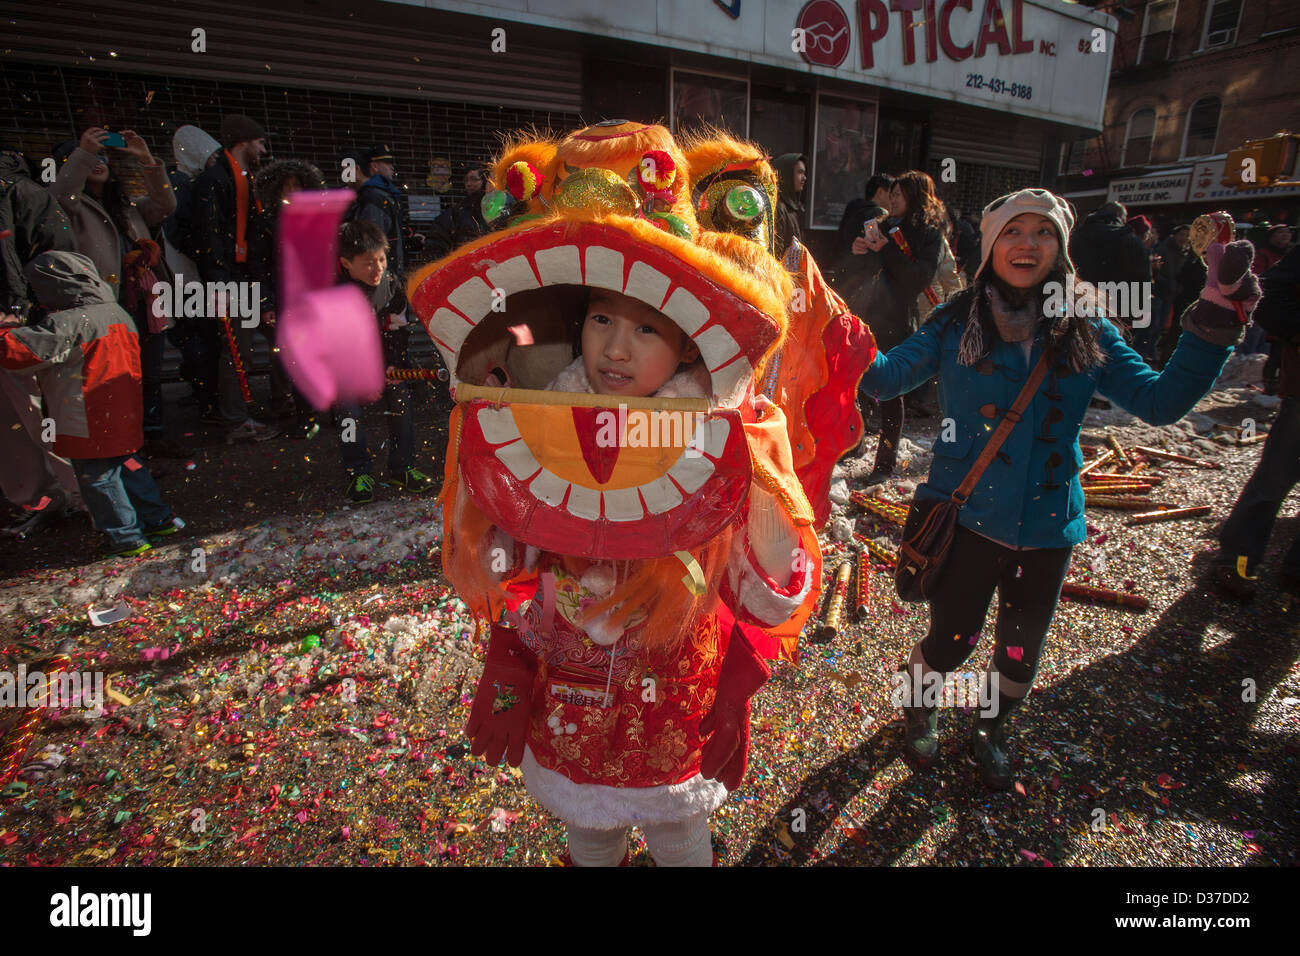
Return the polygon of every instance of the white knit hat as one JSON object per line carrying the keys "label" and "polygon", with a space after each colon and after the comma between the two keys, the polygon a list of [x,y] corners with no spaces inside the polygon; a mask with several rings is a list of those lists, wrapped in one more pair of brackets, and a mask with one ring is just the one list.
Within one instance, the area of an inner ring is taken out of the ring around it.
{"label": "white knit hat", "polygon": [[1068,243],[1075,220],[1074,214],[1068,202],[1047,190],[1039,188],[1028,188],[999,197],[984,208],[981,223],[981,263],[975,275],[979,275],[988,263],[994,243],[1008,223],[1017,216],[1028,213],[1041,215],[1051,220],[1056,226],[1067,273],[1073,273],[1075,268],[1068,255]]}

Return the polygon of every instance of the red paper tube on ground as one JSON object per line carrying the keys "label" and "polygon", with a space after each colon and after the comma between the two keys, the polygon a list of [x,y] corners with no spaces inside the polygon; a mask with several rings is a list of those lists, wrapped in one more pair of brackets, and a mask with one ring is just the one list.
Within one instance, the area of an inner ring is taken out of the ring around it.
{"label": "red paper tube on ground", "polygon": [[1150,494],[1154,487],[1153,485],[1142,483],[1123,484],[1119,483],[1100,483],[1094,484],[1085,481],[1083,487],[1085,494],[1094,493],[1100,493],[1104,495],[1127,495]]}
{"label": "red paper tube on ground", "polygon": [[1144,611],[1148,609],[1150,605],[1149,600],[1139,595],[1094,587],[1070,582],[1066,582],[1062,587],[1061,596],[1080,599],[1089,599],[1102,603],[1112,604]]}
{"label": "red paper tube on ground", "polygon": [[1154,509],[1165,510],[1175,508],[1171,504],[1156,502],[1143,498],[1125,497],[1085,494],[1085,506],[1119,510],[1140,511]]}
{"label": "red paper tube on ground", "polygon": [[1133,459],[1126,453],[1116,438],[1112,435],[1106,435],[1106,443],[1115,454],[1118,461],[1124,466],[1131,467],[1134,463]]}
{"label": "red paper tube on ground", "polygon": [[855,557],[855,571],[856,575],[854,604],[855,616],[858,620],[864,619],[869,612],[870,600],[870,563],[868,559],[868,551],[864,548],[858,551]]}
{"label": "red paper tube on ground", "polygon": [[1085,485],[1090,484],[1104,485],[1115,484],[1126,484],[1134,482],[1152,485],[1160,485],[1164,480],[1162,476],[1151,474],[1143,474],[1137,477],[1133,475],[1124,475],[1108,473],[1098,473],[1094,472],[1084,476],[1082,480]]}
{"label": "red paper tube on ground", "polygon": [[252,397],[236,338],[229,317],[223,316],[221,320],[227,345],[239,383],[242,397],[245,402],[252,402]]}
{"label": "red paper tube on ground", "polygon": [[860,534],[855,533],[854,536],[867,550],[871,555],[890,568],[896,567],[897,561],[897,557],[893,552]]}
{"label": "red paper tube on ground", "polygon": [[1207,469],[1221,469],[1222,465],[1216,462],[1194,458],[1143,446],[1133,446],[1135,450],[1149,457],[1188,464]]}
{"label": "red paper tube on ground", "polygon": [[1081,478],[1102,465],[1107,463],[1115,457],[1113,450],[1108,450],[1099,457],[1082,467],[1079,473]]}
{"label": "red paper tube on ground", "polygon": [[901,526],[906,522],[906,511],[900,507],[892,505],[879,499],[868,496],[862,492],[853,492],[850,496],[851,502],[867,510]]}
{"label": "red paper tube on ground", "polygon": [[1208,515],[1212,512],[1212,507],[1207,505],[1147,512],[1132,516],[1126,521],[1126,525],[1136,525],[1169,520],[1197,517]]}

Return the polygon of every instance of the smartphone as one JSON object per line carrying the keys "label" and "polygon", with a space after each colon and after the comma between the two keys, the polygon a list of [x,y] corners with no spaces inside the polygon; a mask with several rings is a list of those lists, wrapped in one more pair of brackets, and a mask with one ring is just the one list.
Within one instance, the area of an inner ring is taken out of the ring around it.
{"label": "smartphone", "polygon": [[107,136],[100,142],[104,147],[125,148],[126,145],[124,137],[120,133],[108,132]]}

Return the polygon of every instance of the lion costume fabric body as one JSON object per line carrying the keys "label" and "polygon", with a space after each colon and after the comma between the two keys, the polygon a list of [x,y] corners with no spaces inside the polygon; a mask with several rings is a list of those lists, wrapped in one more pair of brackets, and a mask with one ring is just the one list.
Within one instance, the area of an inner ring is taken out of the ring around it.
{"label": "lion costume fabric body", "polygon": [[[511,626],[537,668],[529,686],[508,693],[497,683],[478,692],[495,695],[494,716],[529,700],[523,770],[531,795],[571,826],[604,829],[678,821],[710,812],[725,799],[727,787],[700,774],[721,675],[737,633],[768,659],[793,658],[797,636],[777,631],[811,594],[820,558],[812,508],[797,477],[783,412],[755,398],[754,375],[782,341],[791,286],[788,275],[764,249],[722,249],[732,237],[701,229],[692,206],[687,160],[665,128],[612,120],[557,139],[538,137],[509,144],[495,163],[490,203],[515,205],[512,224],[417,272],[408,289],[410,304],[445,357],[454,399],[444,489],[444,570],[475,615]],[[674,321],[699,348],[699,366],[647,399],[593,394],[574,356],[587,296],[596,287],[636,298]],[[750,551],[751,502],[758,492],[776,502],[793,537],[788,581],[775,581]]]}

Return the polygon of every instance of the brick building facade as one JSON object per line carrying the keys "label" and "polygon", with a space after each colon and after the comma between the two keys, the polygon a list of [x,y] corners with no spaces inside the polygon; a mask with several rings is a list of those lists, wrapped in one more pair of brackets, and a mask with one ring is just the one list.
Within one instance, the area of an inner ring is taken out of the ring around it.
{"label": "brick building facade", "polygon": [[[1118,25],[1103,132],[1098,136],[1063,147],[1058,185],[1085,212],[1106,201],[1109,183],[1178,168],[1192,169],[1245,143],[1285,130],[1300,131],[1300,80],[1295,67],[1300,48],[1300,5],[1292,0],[1114,0],[1090,5],[1117,15]],[[1195,189],[1186,191],[1184,202],[1163,201],[1141,210],[1165,221],[1180,220],[1222,206],[1240,220],[1265,218],[1295,222],[1300,205],[1300,190],[1244,193],[1194,201]],[[1220,173],[1212,176],[1217,190]]]}

